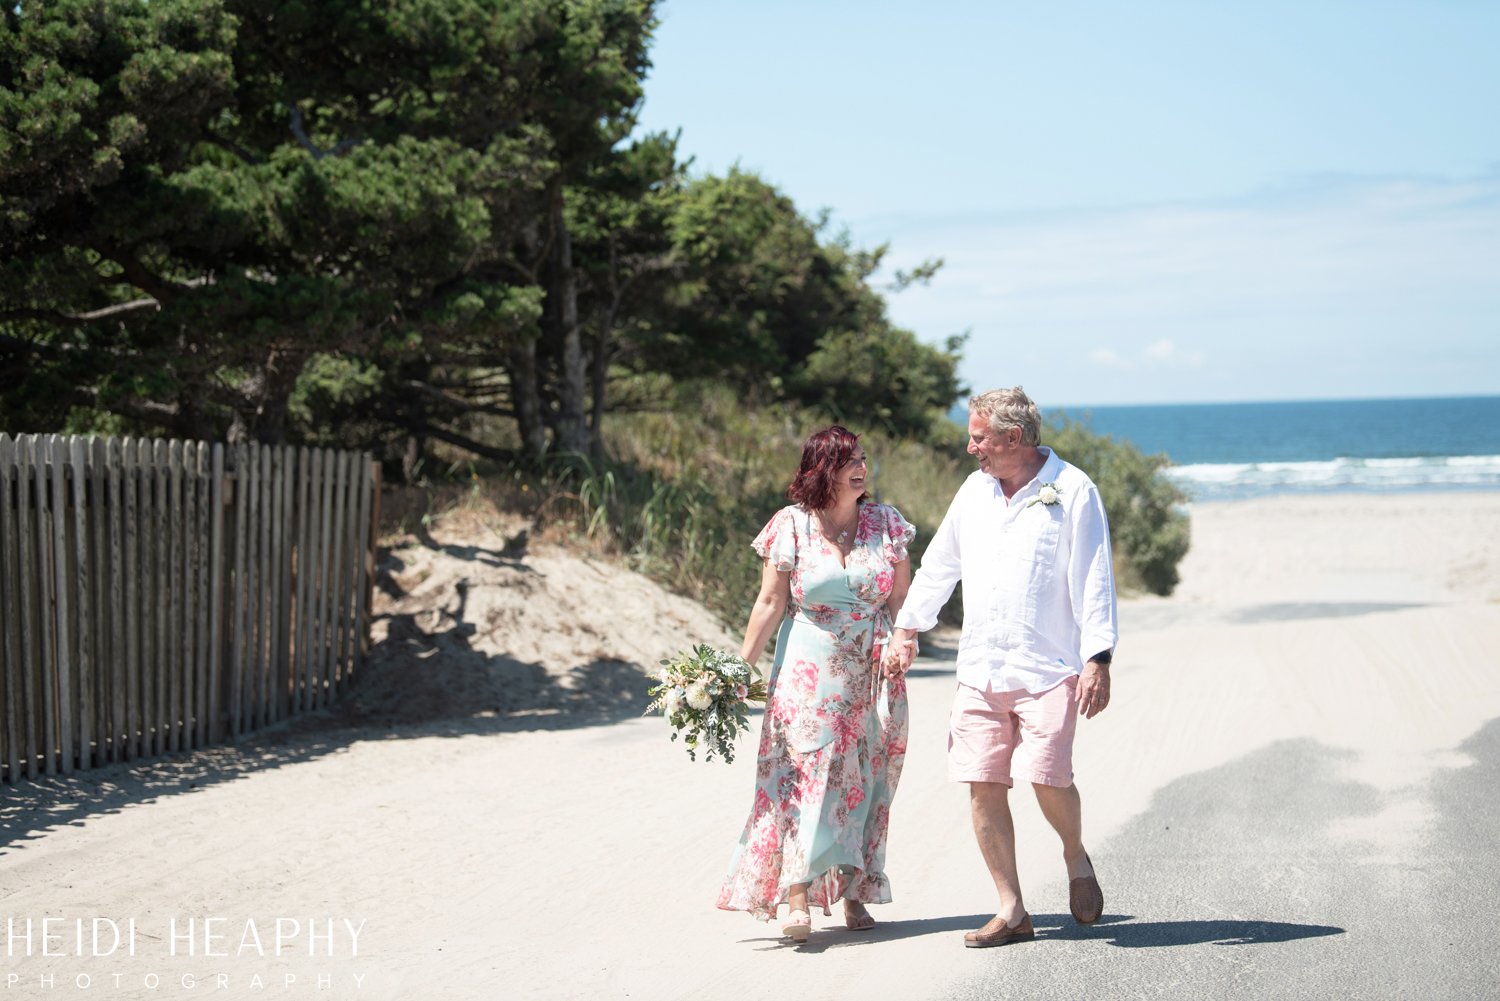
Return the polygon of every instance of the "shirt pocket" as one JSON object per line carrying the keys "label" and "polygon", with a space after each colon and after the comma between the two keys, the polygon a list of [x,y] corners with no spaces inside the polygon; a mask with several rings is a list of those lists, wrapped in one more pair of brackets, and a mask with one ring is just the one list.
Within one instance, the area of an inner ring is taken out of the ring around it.
{"label": "shirt pocket", "polygon": [[1025,512],[1010,528],[1004,552],[1011,562],[1009,573],[1018,593],[1013,596],[1027,617],[1034,616],[1052,600],[1058,582],[1064,579],[1064,569],[1060,564],[1060,541],[1062,537],[1062,519],[1060,505],[1037,505],[1035,509]]}
{"label": "shirt pocket", "polygon": [[1003,555],[1030,564],[1041,562],[1050,563],[1055,560],[1061,535],[1062,516],[1060,505],[1036,505],[1033,509],[1022,512],[1002,533],[1001,548]]}

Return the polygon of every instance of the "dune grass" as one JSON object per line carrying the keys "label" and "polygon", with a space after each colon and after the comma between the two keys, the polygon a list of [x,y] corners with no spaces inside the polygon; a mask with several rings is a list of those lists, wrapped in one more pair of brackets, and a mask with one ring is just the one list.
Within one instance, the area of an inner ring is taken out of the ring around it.
{"label": "dune grass", "polygon": [[[611,414],[602,456],[556,455],[544,467],[483,470],[469,463],[448,468],[448,484],[428,505],[447,506],[483,499],[500,510],[523,515],[544,532],[619,559],[675,591],[705,603],[733,632],[743,625],[759,586],[760,564],[748,544],[781,506],[807,434],[829,425],[827,415],[784,405],[752,407],[723,385],[679,386],[658,410]],[[1177,581],[1176,568],[1189,543],[1181,493],[1159,474],[1165,461],[1071,423],[1048,429],[1044,439],[1093,478],[1104,495],[1114,542],[1117,578],[1123,590],[1169,593]],[[919,530],[910,552],[915,567],[960,484],[975,466],[964,450],[964,431],[954,424],[950,446],[934,446],[855,427],[870,459],[870,492],[876,500],[895,505]],[[957,597],[944,609],[944,621],[958,621]]]}
{"label": "dune grass", "polygon": [[[537,509],[546,525],[623,558],[629,566],[707,604],[732,628],[742,626],[759,585],[760,563],[748,544],[785,501],[784,491],[796,469],[805,436],[831,423],[820,413],[784,408],[748,409],[726,388],[695,389],[691,398],[670,411],[614,415],[606,431],[605,457],[556,456],[535,489],[546,497]],[[856,428],[871,459],[870,492],[875,499],[896,505],[920,530],[912,554],[917,560],[968,469],[956,456]]]}

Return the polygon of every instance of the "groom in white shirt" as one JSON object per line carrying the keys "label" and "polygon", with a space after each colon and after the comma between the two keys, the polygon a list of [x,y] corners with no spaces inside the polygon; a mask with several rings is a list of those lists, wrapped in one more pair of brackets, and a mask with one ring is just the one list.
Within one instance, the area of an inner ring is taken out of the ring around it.
{"label": "groom in white shirt", "polygon": [[957,582],[963,581],[963,627],[957,662],[958,688],[950,721],[949,776],[969,784],[974,832],[999,894],[1000,909],[989,923],[965,935],[965,946],[981,948],[1035,936],[1021,897],[1008,793],[1015,780],[1031,782],[1044,816],[1059,834],[1070,881],[1070,910],[1078,922],[1093,923],[1103,911],[1103,896],[1082,840],[1081,801],[1072,777],[1072,744],[1078,715],[1090,718],[1108,706],[1111,656],[1117,639],[1116,604],[1107,521],[1098,490],[1088,476],[1040,444],[1040,411],[1019,387],[984,393],[971,399],[968,449],[980,466],[962,485],[923,557],[899,614],[886,662],[887,672],[906,671],[916,651],[915,633],[930,629]]}

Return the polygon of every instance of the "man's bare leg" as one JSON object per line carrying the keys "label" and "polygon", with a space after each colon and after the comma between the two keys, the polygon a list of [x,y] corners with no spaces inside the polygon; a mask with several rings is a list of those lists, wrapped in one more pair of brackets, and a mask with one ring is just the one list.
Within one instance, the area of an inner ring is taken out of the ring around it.
{"label": "man's bare leg", "polygon": [[1082,840],[1081,798],[1075,783],[1063,788],[1033,783],[1033,788],[1043,815],[1058,834],[1062,842],[1064,858],[1070,880],[1095,875],[1088,858]]}
{"label": "man's bare leg", "polygon": [[1033,784],[1043,813],[1063,840],[1064,856],[1069,876],[1069,900],[1070,910],[1076,920],[1083,924],[1090,924],[1102,917],[1104,898],[1081,840],[1081,800],[1075,784],[1062,789]]}
{"label": "man's bare leg", "polygon": [[1025,914],[1017,870],[1014,828],[1008,802],[1009,787],[1000,783],[970,782],[971,811],[974,830],[982,856],[996,886],[1000,905],[994,918],[979,931],[991,935],[1003,926],[1014,926]]}

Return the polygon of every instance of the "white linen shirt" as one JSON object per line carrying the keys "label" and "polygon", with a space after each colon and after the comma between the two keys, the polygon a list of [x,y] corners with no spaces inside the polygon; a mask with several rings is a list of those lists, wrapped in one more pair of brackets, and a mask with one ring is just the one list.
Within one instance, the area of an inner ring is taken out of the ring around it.
{"label": "white linen shirt", "polygon": [[[1086,658],[1115,647],[1117,639],[1116,600],[1106,514],[1096,486],[1083,472],[1041,446],[1046,459],[1037,476],[1007,500],[997,479],[977,469],[961,486],[924,555],[895,623],[897,627],[923,632],[936,624],[938,613],[960,579],[963,584],[963,625],[957,660],[958,682],[982,690],[1043,692],[1081,671]],[[1049,506],[1037,499],[1042,484],[1055,484],[1060,502]]]}

